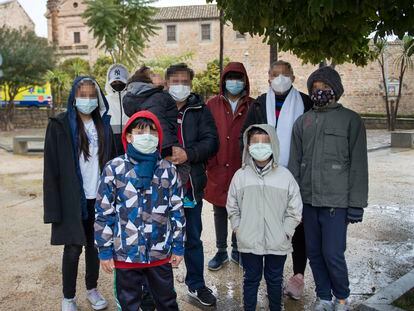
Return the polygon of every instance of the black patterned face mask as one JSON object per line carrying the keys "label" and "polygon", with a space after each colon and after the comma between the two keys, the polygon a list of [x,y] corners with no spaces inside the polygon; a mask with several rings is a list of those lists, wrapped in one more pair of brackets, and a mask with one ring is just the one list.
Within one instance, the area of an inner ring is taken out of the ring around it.
{"label": "black patterned face mask", "polygon": [[333,90],[331,89],[324,90],[320,89],[317,89],[313,90],[311,95],[311,99],[316,107],[320,107],[318,108],[324,107],[335,102],[335,95]]}

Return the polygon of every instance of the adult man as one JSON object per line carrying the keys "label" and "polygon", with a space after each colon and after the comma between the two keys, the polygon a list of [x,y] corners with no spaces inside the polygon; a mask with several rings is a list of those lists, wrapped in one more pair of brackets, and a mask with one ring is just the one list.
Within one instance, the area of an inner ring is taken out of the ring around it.
{"label": "adult man", "polygon": [[[261,95],[251,104],[242,133],[248,127],[253,124],[268,124],[275,126],[280,145],[279,165],[287,167],[289,159],[291,138],[293,125],[297,118],[313,107],[310,97],[299,91],[292,85],[295,79],[293,69],[290,63],[280,60],[273,63],[270,67],[268,74],[269,89],[267,93]],[[296,229],[295,233],[292,240],[294,250],[292,255],[294,275],[289,279],[285,288],[285,293],[294,299],[301,299],[304,287],[304,273],[307,260],[303,224],[301,223]]]}
{"label": "adult man", "polygon": [[128,118],[125,113],[122,104],[122,100],[126,92],[126,86],[128,79],[129,74],[127,69],[124,65],[120,64],[114,64],[108,68],[107,74],[107,78],[105,88],[106,94],[107,92],[106,98],[108,102],[109,106],[109,110],[108,114],[111,115],[111,125],[115,143],[116,153],[117,156],[125,153],[123,147],[121,137],[122,131],[124,126],[128,120]]}
{"label": "adult man", "polygon": [[184,258],[187,270],[185,281],[188,288],[188,294],[204,305],[210,306],[216,304],[216,299],[211,290],[205,285],[203,268],[204,262],[203,244],[201,240],[202,224],[201,216],[203,195],[207,180],[205,169],[208,159],[215,155],[219,146],[215,122],[209,110],[199,95],[191,92],[191,88],[194,72],[185,63],[169,66],[166,72],[166,80],[168,91],[176,102],[178,110],[178,138],[182,147],[173,146],[173,151],[170,159],[176,166],[189,161],[191,168],[189,182],[183,186],[186,192],[184,201],[185,215],[187,223],[186,232],[185,253]]}
{"label": "adult man", "polygon": [[[241,166],[241,155],[239,147],[239,138],[240,132],[245,120],[250,105],[253,100],[249,95],[250,88],[249,81],[246,70],[242,63],[236,62],[230,62],[224,69],[220,83],[220,94],[210,99],[207,104],[215,120],[217,126],[220,144],[219,152],[210,160],[207,167],[208,178],[205,199],[213,204],[217,253],[208,263],[208,270],[219,270],[228,259],[227,246],[228,224],[226,205],[228,189],[232,178],[234,174]],[[233,262],[239,264],[239,253],[237,249],[236,235],[232,233],[232,247],[231,258]]]}

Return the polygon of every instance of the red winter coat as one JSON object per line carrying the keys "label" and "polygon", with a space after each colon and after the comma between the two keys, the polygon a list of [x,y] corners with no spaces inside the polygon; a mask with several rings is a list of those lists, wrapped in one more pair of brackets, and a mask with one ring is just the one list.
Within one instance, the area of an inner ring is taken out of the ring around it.
{"label": "red winter coat", "polygon": [[[220,145],[218,153],[208,161],[207,170],[207,175],[208,179],[205,191],[205,199],[216,206],[226,207],[227,193],[231,180],[236,171],[241,167],[241,157],[239,143],[240,134],[250,105],[253,100],[249,95],[250,87],[247,73],[242,63],[236,62],[230,62],[224,69],[220,85],[220,94],[210,99],[207,104],[215,120],[218,132]],[[242,73],[245,77],[245,89],[244,94],[239,100],[235,113],[233,114],[230,104],[225,96],[225,76],[229,71]]]}

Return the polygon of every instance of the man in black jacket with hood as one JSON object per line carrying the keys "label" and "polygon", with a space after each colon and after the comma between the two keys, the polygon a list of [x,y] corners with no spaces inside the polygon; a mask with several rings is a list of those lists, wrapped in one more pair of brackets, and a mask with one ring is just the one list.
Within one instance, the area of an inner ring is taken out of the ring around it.
{"label": "man in black jacket with hood", "polygon": [[166,73],[166,79],[168,91],[176,103],[178,110],[178,139],[182,147],[172,146],[172,155],[169,159],[175,164],[179,165],[188,161],[191,167],[190,180],[183,186],[185,193],[184,205],[185,209],[186,224],[185,262],[187,270],[185,281],[188,288],[188,294],[204,305],[209,306],[216,304],[216,298],[210,289],[206,287],[204,279],[204,260],[203,245],[201,240],[202,224],[201,214],[204,191],[207,182],[206,169],[206,163],[208,159],[216,154],[219,146],[216,125],[211,113],[198,94],[191,93],[191,86],[194,73],[185,63],[169,66]]}

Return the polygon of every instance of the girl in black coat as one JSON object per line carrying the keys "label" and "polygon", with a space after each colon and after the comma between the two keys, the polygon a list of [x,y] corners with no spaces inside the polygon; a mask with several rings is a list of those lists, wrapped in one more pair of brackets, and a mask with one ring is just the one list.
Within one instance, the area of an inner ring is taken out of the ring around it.
{"label": "girl in black coat", "polygon": [[67,111],[51,119],[46,132],[44,158],[44,223],[52,223],[51,245],[64,245],[62,268],[63,291],[62,310],[73,311],[77,310],[75,295],[76,291],[76,282],[79,259],[83,246],[85,246],[86,273],[85,278],[88,299],[95,310],[101,310],[107,307],[107,302],[97,290],[97,282],[99,275],[99,262],[96,250],[94,246],[94,228],[95,212],[94,208],[100,171],[106,163],[111,159],[114,152],[108,112],[108,105],[104,95],[94,79],[87,77],[79,77],[74,81],[67,105]]}

